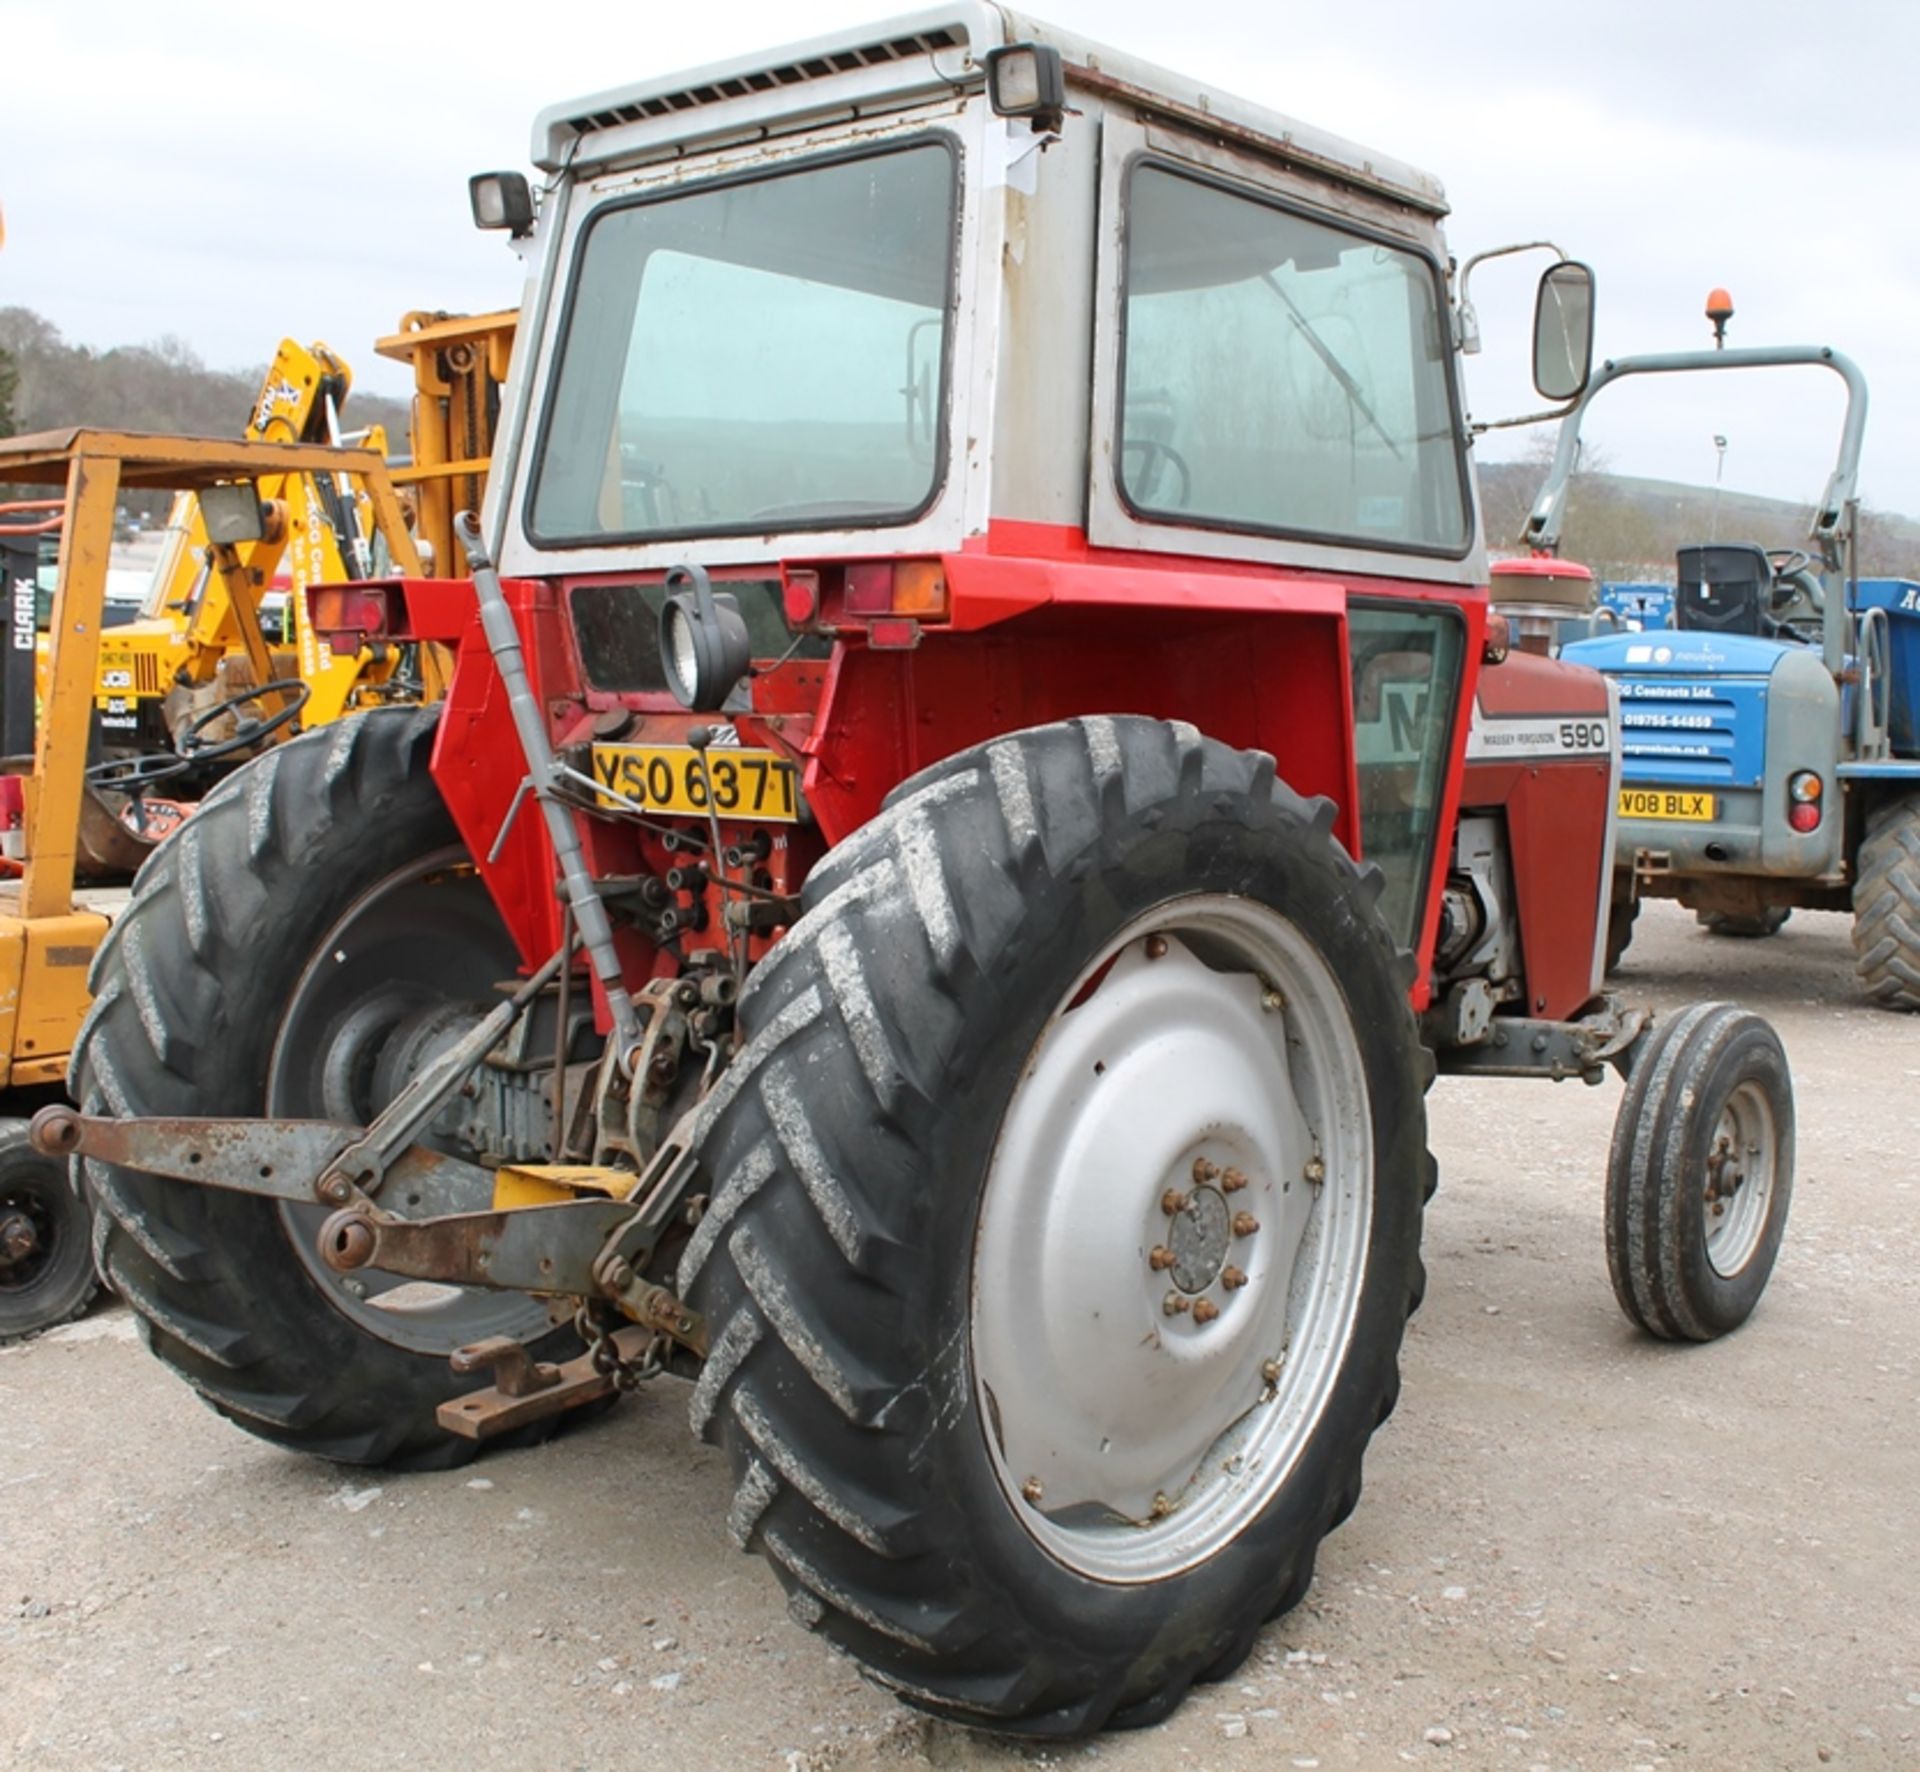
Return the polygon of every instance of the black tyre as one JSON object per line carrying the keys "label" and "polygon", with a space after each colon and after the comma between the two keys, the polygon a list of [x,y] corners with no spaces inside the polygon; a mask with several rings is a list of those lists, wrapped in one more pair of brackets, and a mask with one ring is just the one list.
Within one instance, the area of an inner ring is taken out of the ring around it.
{"label": "black tyre", "polygon": [[9,1342],[79,1317],[100,1289],[91,1254],[90,1217],[84,1198],[70,1185],[65,1162],[41,1156],[30,1146],[24,1121],[0,1120],[0,1343]]}
{"label": "black tyre", "polygon": [[1777,934],[1791,918],[1791,907],[1773,906],[1752,915],[1718,911],[1699,910],[1695,915],[1701,928],[1715,935],[1737,939],[1763,939]]}
{"label": "black tyre", "polygon": [[1609,1271],[1620,1306],[1631,1320],[1662,1339],[1711,1340],[1738,1327],[1751,1313],[1768,1283],[1783,1236],[1791,1198],[1794,1160],[1794,1105],[1787,1061],[1776,1034],[1765,1020],[1730,1004],[1694,1004],[1648,1034],[1634,1059],[1612,1138],[1607,1179],[1606,1238]]}
{"label": "black tyre", "polygon": [[826,858],[807,885],[808,913],[762,967],[741,1005],[751,1038],[711,1103],[698,1146],[717,1187],[678,1272],[716,1337],[690,1406],[694,1430],[728,1448],[737,1484],[729,1530],[774,1563],[794,1609],[912,1704],[977,1725],[1042,1737],[1150,1722],[1243,1659],[1260,1624],[1307,1591],[1318,1542],[1356,1503],[1364,1447],[1395,1401],[1402,1329],[1421,1292],[1420,1221],[1432,1174],[1406,964],[1377,913],[1379,874],[1356,867],[1330,835],[1334,811],[1277,783],[1271,758],[1231,751],[1186,727],[1115,717],[1048,726],[962,754],[902,786],[881,816]]}
{"label": "black tyre", "polygon": [[1640,910],[1640,902],[1637,897],[1612,900],[1609,911],[1605,958],[1605,971],[1609,974],[1616,970],[1631,944],[1634,929]]}
{"label": "black tyre", "polygon": [[[290,741],[226,779],[140,872],[132,902],[102,947],[93,978],[95,1004],[78,1042],[73,1080],[85,1112],[118,1115],[281,1115],[367,1122],[421,1065],[496,1001],[494,985],[515,972],[515,951],[460,843],[426,767],[434,713],[382,709]],[[172,1182],[90,1161],[84,1169],[97,1201],[100,1266],[141,1319],[149,1346],[223,1414],[262,1438],[340,1461],[430,1468],[463,1461],[476,1445],[437,1426],[436,1405],[475,1384],[452,1377],[446,1359],[454,1347],[488,1334],[511,1334],[555,1358],[577,1350],[535,1302],[516,1295],[405,1285],[372,1272],[340,1277],[320,1263],[312,1245],[325,1210]],[[421,1210],[450,1211],[486,1203],[437,1200]],[[411,1202],[383,1193],[380,1204],[404,1212]]]}
{"label": "black tyre", "polygon": [[1920,1010],[1920,797],[1912,796],[1883,803],[1870,814],[1866,837],[1858,853],[1853,891],[1853,941],[1858,972],[1869,998],[1892,1009]]}

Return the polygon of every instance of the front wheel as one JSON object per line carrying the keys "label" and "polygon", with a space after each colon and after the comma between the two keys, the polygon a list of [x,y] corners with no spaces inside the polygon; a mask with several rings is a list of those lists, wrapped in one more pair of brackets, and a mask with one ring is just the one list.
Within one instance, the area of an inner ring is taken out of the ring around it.
{"label": "front wheel", "polygon": [[1607,1177],[1606,1240],[1610,1275],[1621,1309],[1639,1326],[1662,1339],[1708,1341],[1735,1329],[1750,1316],[1770,1278],[1784,1233],[1794,1175],[1794,1106],[1787,1060],[1772,1027],[1760,1017],[1727,1004],[1698,1004],[1655,1026],[1635,1056],[1615,1125]]}
{"label": "front wheel", "polygon": [[1378,882],[1332,840],[1330,805],[1303,802],[1273,779],[1273,763],[1146,719],[1092,719],[1010,736],[915,779],[813,875],[807,915],[763,966],[741,1007],[750,1036],[698,1147],[716,1187],[678,1278],[717,1334],[691,1404],[695,1428],[728,1447],[738,1485],[729,1527],[774,1562],[797,1611],[913,1704],[984,1727],[1063,1736],[1163,1716],[1195,1681],[1230,1673],[1262,1623],[1306,1592],[1320,1540],[1356,1502],[1364,1447],[1395,1401],[1400,1337],[1423,1284],[1417,1245],[1431,1167],[1405,966],[1377,912]]}
{"label": "front wheel", "polygon": [[24,1121],[0,1120],[0,1344],[67,1322],[82,1313],[99,1290],[90,1247],[90,1217],[84,1197],[69,1182],[66,1163],[39,1155],[31,1146]]}

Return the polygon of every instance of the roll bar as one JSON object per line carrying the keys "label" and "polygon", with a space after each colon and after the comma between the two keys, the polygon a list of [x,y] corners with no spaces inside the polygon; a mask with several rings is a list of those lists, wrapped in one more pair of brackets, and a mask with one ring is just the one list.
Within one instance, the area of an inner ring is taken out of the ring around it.
{"label": "roll bar", "polygon": [[[1852,359],[1829,347],[1784,346],[1739,348],[1633,356],[1605,361],[1561,424],[1554,461],[1529,515],[1522,539],[1536,554],[1557,554],[1568,488],[1578,456],[1581,426],[1588,407],[1603,387],[1630,375],[1799,366],[1825,367],[1840,376],[1847,387],[1848,401],[1836,463],[1808,531],[1830,573],[1841,573],[1840,532],[1853,507],[1868,403],[1866,378]],[[1826,597],[1825,650],[1828,669],[1839,672],[1847,645],[1845,595]]]}

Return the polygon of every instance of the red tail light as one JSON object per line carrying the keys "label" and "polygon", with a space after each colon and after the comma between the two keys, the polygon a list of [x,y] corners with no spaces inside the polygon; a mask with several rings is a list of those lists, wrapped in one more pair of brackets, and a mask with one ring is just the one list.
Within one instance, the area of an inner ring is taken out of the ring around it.
{"label": "red tail light", "polygon": [[1804,835],[1817,829],[1821,821],[1824,784],[1818,772],[1803,769],[1790,777],[1787,785],[1789,802],[1788,821],[1791,829]]}
{"label": "red tail light", "polygon": [[312,585],[307,590],[309,621],[317,636],[326,641],[336,655],[349,655],[358,651],[368,640],[386,637],[391,627],[390,593],[386,588],[345,585]]}

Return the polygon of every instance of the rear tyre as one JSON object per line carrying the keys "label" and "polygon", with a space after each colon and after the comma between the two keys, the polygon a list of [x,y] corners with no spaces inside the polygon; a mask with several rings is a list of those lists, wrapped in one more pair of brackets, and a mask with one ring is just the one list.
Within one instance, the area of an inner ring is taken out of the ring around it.
{"label": "rear tyre", "polygon": [[1275,782],[1272,762],[1147,719],[1088,719],[1002,738],[917,777],[813,873],[804,918],[761,967],[741,1004],[748,1039],[696,1136],[715,1189],[677,1275],[715,1334],[690,1406],[694,1431],[727,1447],[737,1486],[728,1529],[773,1562],[795,1611],[913,1705],[1002,1732],[1054,1737],[1157,1720],[1196,1682],[1230,1674],[1263,1622],[1306,1592],[1318,1544],[1357,1499],[1364,1446],[1397,1397],[1397,1348],[1422,1282],[1417,1242],[1431,1171],[1406,965],[1378,915],[1379,875],[1356,867],[1331,836],[1333,810]]}
{"label": "rear tyre", "polygon": [[1607,1179],[1606,1242],[1610,1275],[1619,1305],[1631,1320],[1661,1339],[1708,1341],[1737,1328],[1753,1311],[1770,1277],[1785,1229],[1794,1177],[1794,1106],[1788,1064],[1775,1032],[1763,1019],[1730,1004],[1696,1004],[1654,1027],[1635,1057],[1614,1129]]}
{"label": "rear tyre", "polygon": [[90,1250],[90,1215],[80,1193],[70,1185],[65,1162],[40,1156],[29,1144],[25,1122],[0,1120],[0,1344],[70,1321],[82,1313],[100,1289]]}
{"label": "rear tyre", "polygon": [[1870,999],[1888,1008],[1920,1011],[1920,797],[1911,796],[1884,803],[1869,814],[1867,834],[1858,854],[1853,892],[1853,938],[1859,976]]}
{"label": "rear tyre", "polygon": [[1739,939],[1763,939],[1777,934],[1789,920],[1792,913],[1790,907],[1774,906],[1752,915],[1702,910],[1695,914],[1701,928],[1715,935]]}
{"label": "rear tyre", "polygon": [[[365,1123],[427,1058],[467,1027],[517,965],[512,945],[466,855],[426,767],[435,713],[381,709],[291,740],[227,778],[140,872],[131,904],[103,943],[92,981],[96,1000],[75,1052],[75,1095],[89,1115],[285,1115]],[[403,1284],[371,1272],[335,1276],[313,1250],[325,1209],[206,1189],[88,1161],[102,1269],[140,1318],[150,1347],[224,1416],[269,1441],[346,1462],[426,1469],[464,1462],[478,1447],[438,1427],[438,1403],[475,1386],[450,1374],[448,1353],[487,1334],[511,1334],[553,1360],[578,1351],[570,1332],[554,1333],[544,1308],[521,1296]],[[455,1211],[487,1202],[440,1200],[421,1210]],[[380,1205],[405,1213],[410,1202],[382,1194]]]}

